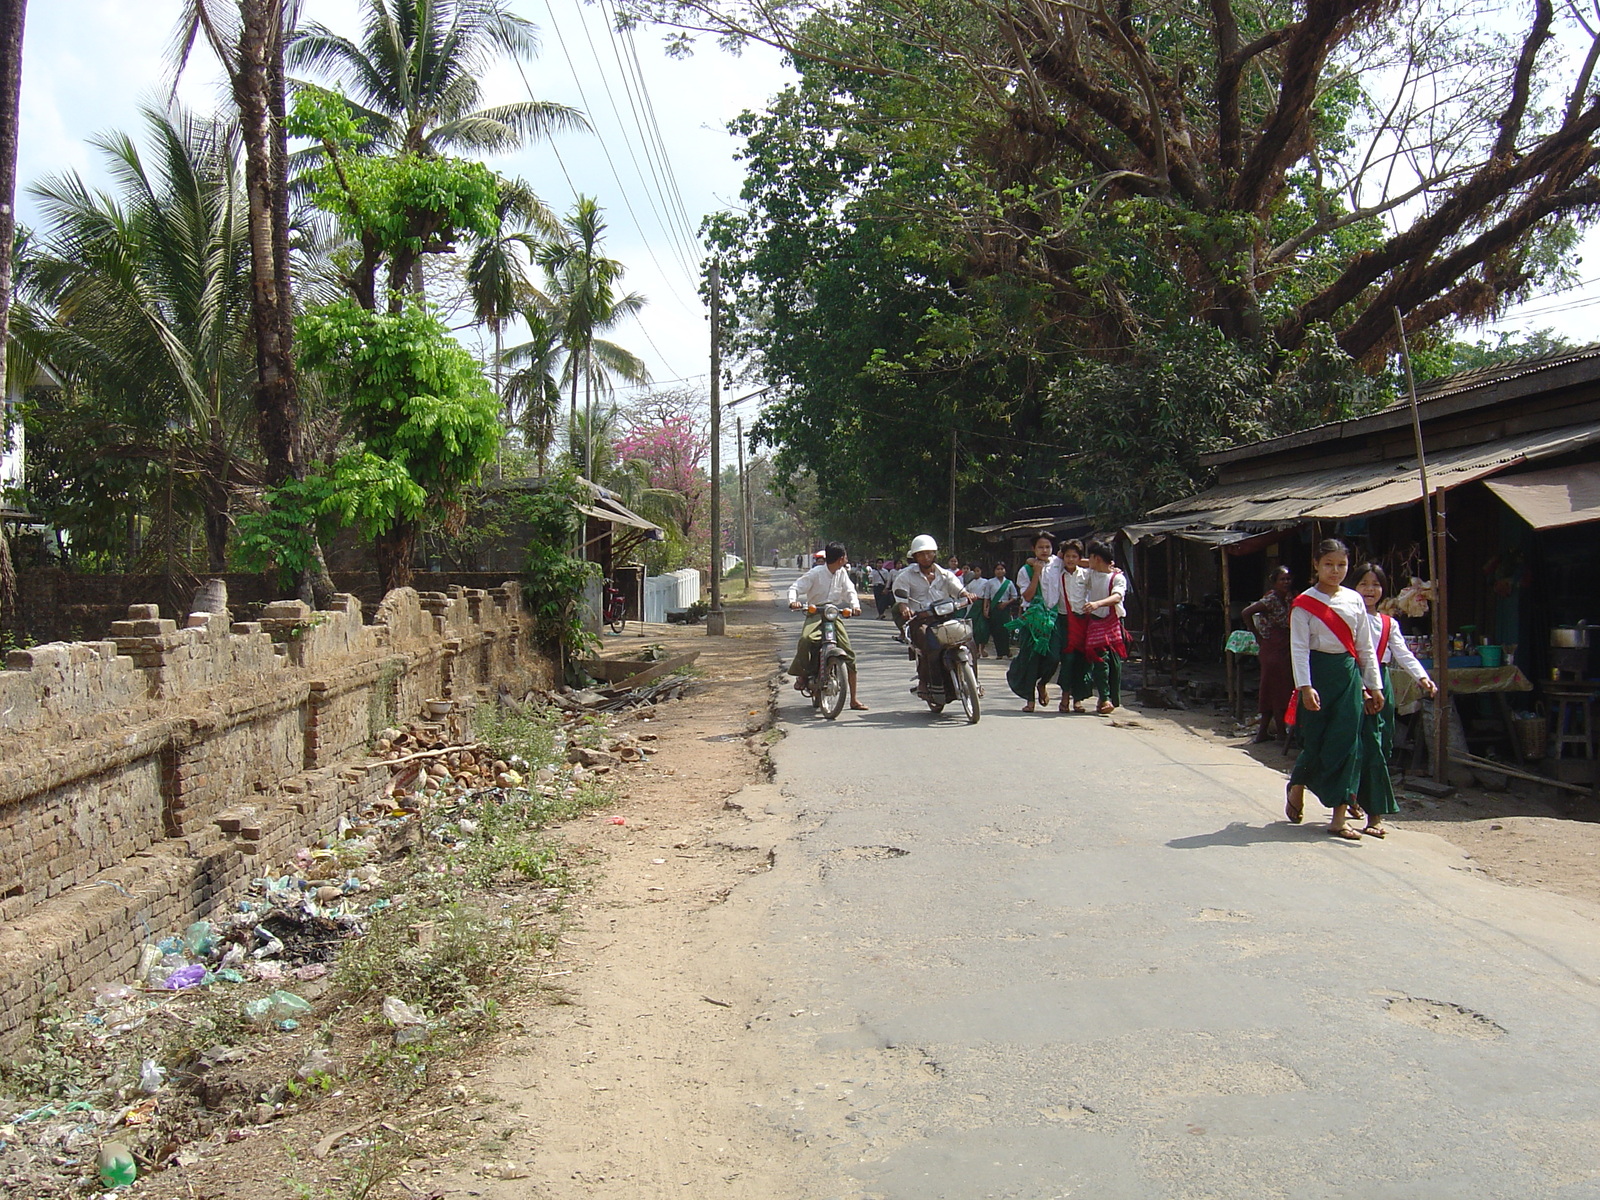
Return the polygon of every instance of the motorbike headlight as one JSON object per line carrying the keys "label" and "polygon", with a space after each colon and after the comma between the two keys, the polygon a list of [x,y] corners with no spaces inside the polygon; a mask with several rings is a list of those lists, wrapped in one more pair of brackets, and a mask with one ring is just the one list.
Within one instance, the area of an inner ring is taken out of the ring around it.
{"label": "motorbike headlight", "polygon": [[946,618],[956,611],[957,606],[954,600],[946,598],[935,602],[931,607],[932,614],[937,618]]}
{"label": "motorbike headlight", "polygon": [[839,610],[836,605],[829,603],[824,606],[822,612],[823,617],[828,620],[837,620],[839,616]]}

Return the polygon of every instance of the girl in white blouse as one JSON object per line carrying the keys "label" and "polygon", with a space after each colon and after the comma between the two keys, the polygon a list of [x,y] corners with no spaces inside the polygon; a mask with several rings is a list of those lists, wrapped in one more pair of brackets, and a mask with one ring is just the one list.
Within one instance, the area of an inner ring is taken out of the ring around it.
{"label": "girl in white blouse", "polygon": [[1359,842],[1361,834],[1347,826],[1350,805],[1356,801],[1362,771],[1361,736],[1365,715],[1378,713],[1383,704],[1382,685],[1364,602],[1357,592],[1342,586],[1349,564],[1348,547],[1334,538],[1317,544],[1313,561],[1317,582],[1294,600],[1290,621],[1291,662],[1296,686],[1297,720],[1303,745],[1287,785],[1285,813],[1293,824],[1302,819],[1305,789],[1309,788],[1324,806],[1332,810],[1329,832],[1343,839]]}
{"label": "girl in white blouse", "polygon": [[1390,665],[1396,666],[1414,678],[1427,696],[1436,695],[1437,687],[1408,646],[1394,618],[1377,610],[1388,585],[1386,573],[1377,562],[1359,565],[1352,574],[1355,589],[1364,601],[1383,685],[1384,707],[1375,715],[1367,718],[1362,727],[1362,771],[1357,800],[1367,816],[1367,824],[1360,832],[1378,838],[1385,838],[1384,817],[1399,811],[1389,774],[1389,761],[1392,751],[1395,710],[1390,683]]}
{"label": "girl in white blouse", "polygon": [[[1025,632],[1019,637],[1020,651],[1007,670],[1008,687],[1024,702],[1023,712],[1032,712],[1048,704],[1048,682],[1056,673],[1060,663],[1063,632],[1053,625],[1050,636],[1042,639]],[[1062,596],[1061,562],[1055,553],[1055,538],[1047,531],[1040,531],[1033,540],[1033,556],[1018,569],[1015,584],[1021,597],[1023,612],[1042,607],[1054,617],[1059,613]]]}

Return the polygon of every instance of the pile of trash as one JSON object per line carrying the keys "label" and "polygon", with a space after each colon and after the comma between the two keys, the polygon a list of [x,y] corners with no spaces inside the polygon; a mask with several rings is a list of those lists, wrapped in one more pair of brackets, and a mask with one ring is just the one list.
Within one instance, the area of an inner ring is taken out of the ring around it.
{"label": "pile of trash", "polygon": [[[275,1115],[273,1105],[247,1104],[232,1116],[212,1106],[222,1093],[197,1077],[209,1071],[222,1075],[261,1054],[291,1055],[302,1080],[333,1066],[325,1049],[269,1040],[303,1030],[343,944],[366,935],[371,917],[397,903],[386,891],[384,864],[402,847],[422,841],[458,849],[478,834],[478,816],[486,802],[517,796],[568,797],[612,770],[648,763],[656,736],[639,728],[655,710],[628,712],[626,733],[585,705],[556,702],[561,716],[552,722],[551,762],[534,765],[515,755],[499,756],[478,741],[453,738],[446,723],[381,730],[371,753],[392,765],[392,775],[380,800],[345,818],[322,841],[298,849],[282,874],[259,877],[224,911],[148,941],[130,981],[97,985],[87,1006],[51,1019],[32,1097],[10,1112],[0,1101],[0,1195],[81,1196],[119,1187],[156,1168],[199,1161],[201,1141],[238,1140]],[[427,1015],[397,996],[386,996],[379,1011],[398,1045],[427,1036]],[[177,1093],[211,1111],[179,1131]],[[218,1003],[239,1032],[208,1047]],[[162,1054],[176,1031],[193,1048],[183,1063]]]}

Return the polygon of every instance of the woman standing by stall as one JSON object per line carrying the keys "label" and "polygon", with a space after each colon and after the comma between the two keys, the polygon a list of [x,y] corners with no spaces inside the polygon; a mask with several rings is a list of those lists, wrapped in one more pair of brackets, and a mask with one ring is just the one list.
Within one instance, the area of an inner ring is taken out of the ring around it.
{"label": "woman standing by stall", "polygon": [[1022,603],[1021,632],[1019,636],[1019,652],[1007,670],[1007,683],[1011,690],[1025,701],[1023,712],[1035,712],[1035,704],[1048,705],[1048,682],[1058,669],[1062,645],[1062,632],[1058,615],[1061,599],[1061,561],[1054,555],[1055,540],[1049,532],[1041,531],[1033,539],[1033,555],[1018,571],[1016,581]]}
{"label": "woman standing by stall", "polygon": [[1288,567],[1280,565],[1269,574],[1266,594],[1243,610],[1240,616],[1247,621],[1254,620],[1259,650],[1258,708],[1261,716],[1260,726],[1254,741],[1260,744],[1271,740],[1274,721],[1282,733],[1287,736],[1286,711],[1294,690],[1289,638],[1292,576]]}
{"label": "woman standing by stall", "polygon": [[1364,715],[1375,715],[1383,705],[1383,693],[1365,603],[1357,592],[1342,585],[1349,568],[1349,548],[1335,538],[1319,542],[1312,560],[1317,582],[1294,599],[1290,622],[1291,658],[1302,747],[1287,785],[1285,815],[1292,824],[1302,821],[1305,791],[1308,787],[1331,813],[1329,832],[1345,840],[1360,841],[1360,834],[1346,825],[1350,805],[1356,801],[1362,770],[1361,735]]}
{"label": "woman standing by stall", "polygon": [[1389,670],[1392,663],[1414,678],[1424,693],[1432,698],[1437,692],[1436,685],[1408,646],[1393,617],[1377,610],[1388,585],[1386,573],[1378,563],[1365,563],[1352,572],[1356,589],[1365,603],[1383,688],[1383,709],[1363,722],[1361,743],[1362,765],[1358,800],[1368,819],[1361,833],[1378,838],[1386,837],[1383,818],[1399,811],[1389,774],[1389,762],[1392,751],[1395,710]]}

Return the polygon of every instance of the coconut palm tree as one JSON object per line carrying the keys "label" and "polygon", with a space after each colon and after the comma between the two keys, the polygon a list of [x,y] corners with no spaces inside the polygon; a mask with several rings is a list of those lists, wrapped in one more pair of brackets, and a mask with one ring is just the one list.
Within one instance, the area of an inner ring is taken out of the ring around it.
{"label": "coconut palm tree", "polygon": [[530,59],[539,49],[534,24],[512,13],[506,0],[363,0],[363,29],[359,43],[312,22],[297,32],[288,49],[288,67],[319,74],[344,89],[356,115],[366,119],[362,130],[372,137],[371,152],[439,155],[452,151],[478,154],[503,151],[558,129],[589,127],[581,112],[561,104],[532,100],[481,108],[481,80],[496,58]]}
{"label": "coconut palm tree", "polygon": [[[11,0],[0,6],[0,381],[5,379],[7,329],[12,292],[12,252],[14,225],[14,201],[18,134],[20,123],[20,86],[26,10],[25,0]],[[17,588],[7,535],[0,524],[0,630],[17,605]]]}
{"label": "coconut palm tree", "polygon": [[488,328],[494,340],[492,362],[495,392],[505,410],[507,425],[515,425],[515,415],[509,407],[503,378],[505,326],[518,315],[543,300],[526,272],[545,239],[564,236],[558,219],[522,179],[502,180],[497,208],[499,226],[495,233],[471,245],[463,274],[475,321]]}
{"label": "coconut palm tree", "polygon": [[[619,294],[624,265],[602,253],[601,244],[606,227],[599,205],[592,197],[580,196],[570,215],[562,221],[566,236],[562,241],[549,243],[540,251],[539,262],[546,272],[549,309],[566,351],[565,379],[571,390],[569,425],[578,427],[578,396],[581,384],[585,399],[583,429],[592,430],[595,398],[609,393],[612,378],[628,382],[646,382],[650,375],[640,357],[598,336],[644,308],[644,296],[632,292]],[[584,469],[592,469],[593,451],[592,438],[585,436]]]}
{"label": "coconut palm tree", "polygon": [[550,449],[554,442],[561,401],[560,374],[564,354],[560,333],[547,308],[535,306],[524,309],[521,314],[529,330],[529,340],[500,352],[500,363],[519,367],[504,379],[508,423],[520,427],[527,446],[536,450],[541,474],[547,469]]}
{"label": "coconut palm tree", "polygon": [[255,360],[249,338],[251,291],[248,209],[236,128],[224,121],[146,108],[147,152],[122,132],[95,138],[116,191],[95,191],[75,172],[45,178],[30,189],[45,218],[28,274],[28,349],[63,379],[116,406],[129,430],[123,453],[162,463],[166,472],[168,551],[175,505],[193,504],[203,517],[210,570],[226,570],[230,491],[251,474],[245,461]]}

